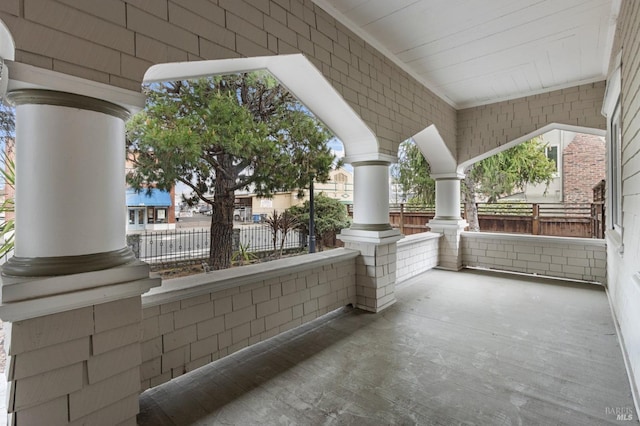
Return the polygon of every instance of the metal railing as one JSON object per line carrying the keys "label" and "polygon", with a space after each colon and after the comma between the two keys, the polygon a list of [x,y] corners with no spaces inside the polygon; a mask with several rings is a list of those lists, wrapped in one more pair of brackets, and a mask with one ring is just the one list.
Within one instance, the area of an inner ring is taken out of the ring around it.
{"label": "metal railing", "polygon": [[[127,235],[128,244],[138,259],[142,260],[150,264],[160,264],[201,261],[209,257],[210,245],[210,230],[205,228],[186,229],[161,231],[148,231]],[[273,240],[273,232],[269,226],[261,224],[243,225],[239,228],[234,228],[232,251],[238,251],[241,247],[244,251],[254,253],[270,253],[274,251]],[[290,230],[287,235],[283,246],[283,250],[302,249],[306,244],[306,237],[297,230]],[[280,250],[281,231],[278,231],[277,240],[277,249]]]}

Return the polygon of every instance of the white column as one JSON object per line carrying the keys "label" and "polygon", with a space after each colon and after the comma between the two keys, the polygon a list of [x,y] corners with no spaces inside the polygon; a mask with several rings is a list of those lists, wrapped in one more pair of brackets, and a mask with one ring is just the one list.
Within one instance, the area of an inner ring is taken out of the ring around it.
{"label": "white column", "polygon": [[389,161],[377,159],[368,161],[356,161],[351,163],[354,168],[354,213],[353,222],[350,228],[342,230],[338,238],[344,242],[346,248],[359,250],[361,255],[357,258],[356,285],[357,307],[372,312],[380,312],[395,303],[396,251],[396,242],[403,237],[399,231],[392,228],[389,222]]}
{"label": "white column", "polygon": [[448,178],[440,178],[436,179],[436,210],[434,219],[443,220],[461,220],[460,211],[460,178],[456,177],[452,177]]}
{"label": "white column", "polygon": [[383,161],[365,161],[361,162],[352,163],[354,170],[354,202],[353,223],[350,229],[357,230],[379,231],[392,230],[389,221],[389,167],[390,163]]}
{"label": "white column", "polygon": [[427,224],[431,231],[442,235],[439,245],[439,255],[438,268],[450,270],[458,270],[462,268],[462,256],[460,250],[460,240],[462,231],[468,226],[467,222],[461,218],[460,211],[460,182],[464,175],[456,173],[432,175],[436,182],[436,213],[434,219]]}
{"label": "white column", "polygon": [[[150,278],[148,265],[136,260],[126,245],[125,199],[125,160],[124,121],[129,114],[124,108],[97,98],[43,89],[24,89],[10,92],[9,98],[16,106],[16,214],[15,255],[2,266],[0,315],[6,331],[7,367],[7,424],[66,424],[70,421],[79,424],[135,424],[138,406],[141,358],[130,354],[141,354],[139,334],[142,318],[141,294],[160,284],[160,278]],[[69,82],[70,77],[38,70],[36,76],[47,75],[47,84]],[[95,85],[77,80],[79,87],[86,89]],[[60,353],[54,357],[50,357],[52,346]],[[117,89],[103,88],[106,95]],[[119,359],[118,368],[113,369],[114,359]],[[33,76],[25,71],[23,77]]]}
{"label": "white column", "polygon": [[15,256],[2,268],[5,275],[29,276],[62,275],[112,267],[134,260],[126,244],[125,155],[124,122],[129,112],[117,105],[101,100],[63,92],[30,89],[11,92],[8,97],[16,106],[16,219]]}

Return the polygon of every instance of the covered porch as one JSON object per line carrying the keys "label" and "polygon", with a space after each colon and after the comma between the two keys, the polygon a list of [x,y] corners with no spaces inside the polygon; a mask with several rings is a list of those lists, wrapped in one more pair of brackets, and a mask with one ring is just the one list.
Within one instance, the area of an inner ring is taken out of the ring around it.
{"label": "covered porch", "polygon": [[[470,2],[466,9],[453,2],[416,1],[401,10],[386,0],[367,0],[362,8],[350,8],[348,1],[298,0],[176,2],[119,1],[105,9],[100,2],[12,1],[0,3],[0,93],[6,92],[16,107],[16,217],[15,256],[2,267],[0,316],[7,332],[7,424],[123,424],[257,423],[576,424],[600,424],[637,418],[631,394],[636,397],[640,363],[640,160],[640,80],[636,65],[640,56],[640,3],[629,0],[490,2]],[[354,222],[340,234],[346,248],[163,282],[136,260],[126,242],[125,163],[125,121],[146,102],[140,83],[267,69],[313,112],[345,143],[345,162],[354,166]],[[460,184],[468,165],[554,128],[608,136],[607,239],[586,241],[467,233],[460,212]],[[405,238],[389,224],[389,168],[396,160],[400,142],[412,136],[428,161],[436,186],[436,209],[427,237]],[[462,271],[465,265],[531,274],[533,278]],[[549,281],[541,275],[601,284]]]}
{"label": "covered porch", "polygon": [[398,283],[396,290],[397,302],[379,315],[348,307],[334,311],[317,320],[236,353],[142,393],[138,421],[142,425],[229,424],[513,424],[564,424],[587,425],[618,424],[620,420],[637,420],[616,328],[604,286],[527,276],[470,270],[455,272],[433,269]]}

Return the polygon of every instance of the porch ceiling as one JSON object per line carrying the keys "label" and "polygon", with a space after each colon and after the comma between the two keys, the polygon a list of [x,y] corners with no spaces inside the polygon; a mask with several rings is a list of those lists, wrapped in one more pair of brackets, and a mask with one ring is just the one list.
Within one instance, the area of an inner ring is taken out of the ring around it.
{"label": "porch ceiling", "polygon": [[617,9],[618,0],[492,0],[478,1],[456,0],[312,0],[355,32],[363,37],[439,95],[458,108],[488,103],[605,79],[607,71]]}

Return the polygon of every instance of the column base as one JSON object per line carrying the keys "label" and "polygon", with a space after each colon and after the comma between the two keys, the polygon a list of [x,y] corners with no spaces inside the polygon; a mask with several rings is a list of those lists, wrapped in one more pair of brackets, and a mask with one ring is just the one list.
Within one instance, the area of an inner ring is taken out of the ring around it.
{"label": "column base", "polygon": [[77,274],[87,272],[112,268],[136,261],[136,257],[129,247],[107,252],[73,256],[41,257],[24,257],[12,256],[2,267],[2,275],[13,277],[41,277],[65,275]]}
{"label": "column base", "polygon": [[124,422],[135,424],[140,390],[141,350],[140,346],[142,315],[141,295],[153,287],[160,285],[160,278],[149,278],[149,266],[141,262],[110,269],[56,277],[32,278],[1,278],[3,298],[0,313],[6,331],[5,348],[7,355],[7,410],[8,424],[66,424],[70,421],[85,424],[118,424]]}
{"label": "column base", "polygon": [[427,223],[432,232],[441,234],[442,236],[439,246],[439,257],[437,269],[453,271],[458,271],[463,268],[462,261],[462,255],[460,247],[460,238],[461,232],[469,225],[466,221],[458,218],[448,219],[435,218]]}
{"label": "column base", "polygon": [[396,302],[395,292],[396,272],[396,242],[404,237],[397,230],[369,231],[346,229],[337,237],[344,242],[346,248],[360,250],[360,255],[356,260],[356,307],[360,309],[375,313],[380,312]]}

